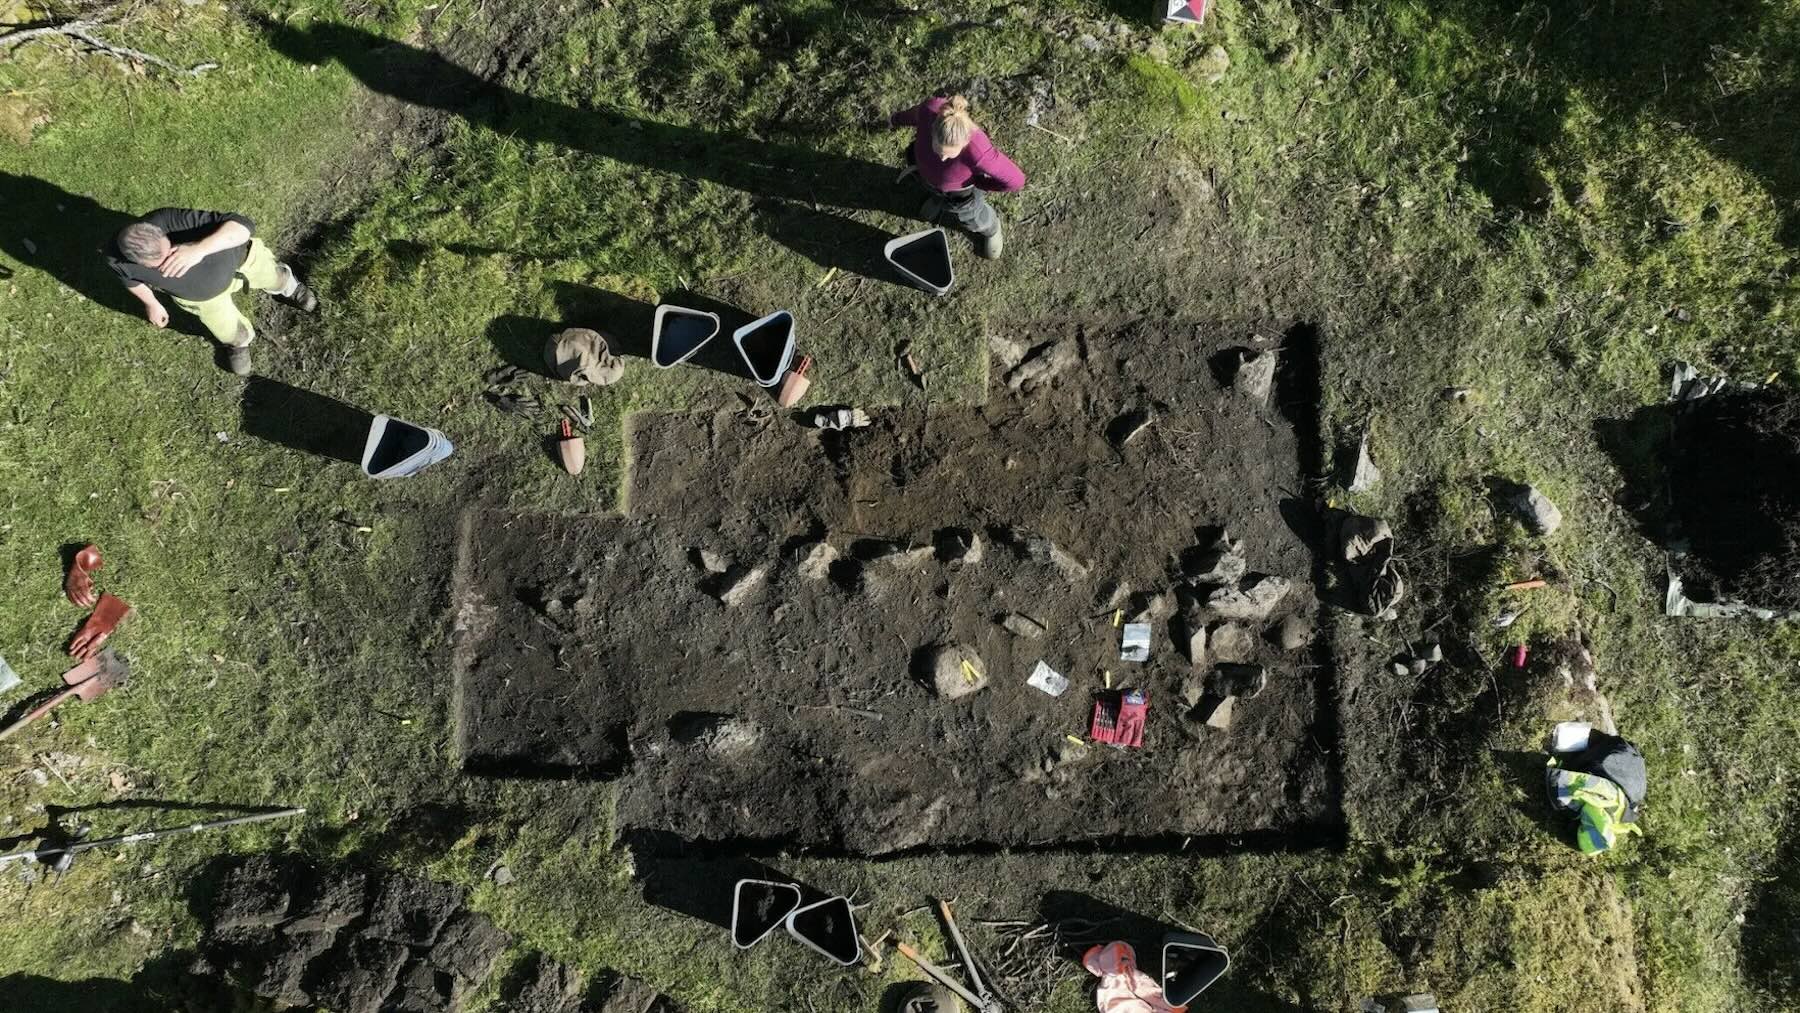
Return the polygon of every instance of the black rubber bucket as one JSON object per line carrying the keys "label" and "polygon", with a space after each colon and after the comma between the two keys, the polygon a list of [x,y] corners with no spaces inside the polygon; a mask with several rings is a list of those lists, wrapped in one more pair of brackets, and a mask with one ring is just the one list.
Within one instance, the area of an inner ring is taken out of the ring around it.
{"label": "black rubber bucket", "polygon": [[940,226],[930,229],[889,240],[884,249],[884,256],[902,275],[926,290],[938,295],[947,294],[953,285],[955,278],[947,235]]}
{"label": "black rubber bucket", "polygon": [[834,897],[796,909],[786,919],[786,929],[791,936],[802,944],[843,966],[853,966],[861,960],[861,942],[849,901],[843,897]]}
{"label": "black rubber bucket", "polygon": [[1179,1007],[1188,1005],[1226,973],[1230,963],[1227,951],[1206,934],[1169,932],[1164,937],[1162,948],[1162,981],[1165,998],[1170,1005]]}
{"label": "black rubber bucket", "polygon": [[651,356],[654,365],[661,368],[669,368],[688,360],[717,335],[720,329],[720,320],[717,314],[665,304],[657,307],[654,315]]}
{"label": "black rubber bucket", "polygon": [[733,334],[734,343],[755,380],[764,387],[772,387],[780,383],[789,369],[796,346],[794,318],[790,311],[781,310],[739,328]]}
{"label": "black rubber bucket", "polygon": [[744,879],[737,882],[734,893],[731,928],[734,945],[740,949],[748,949],[763,939],[801,906],[802,892],[797,885],[772,881]]}

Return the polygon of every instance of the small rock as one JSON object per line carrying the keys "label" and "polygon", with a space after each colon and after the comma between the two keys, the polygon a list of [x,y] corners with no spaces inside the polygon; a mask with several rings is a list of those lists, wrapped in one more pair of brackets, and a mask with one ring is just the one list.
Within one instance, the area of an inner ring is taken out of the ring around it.
{"label": "small rock", "polygon": [[1407,664],[1407,668],[1410,674],[1417,676],[1424,675],[1430,666],[1429,662],[1422,658],[1415,657]]}
{"label": "small rock", "polygon": [[747,719],[733,717],[721,722],[702,739],[708,751],[725,758],[736,758],[753,751],[761,741],[762,734],[761,729],[756,723]]}
{"label": "small rock", "polygon": [[[981,690],[987,685],[987,676],[978,656],[972,651],[960,645],[949,644],[940,646],[931,654],[929,664],[935,690],[940,698],[954,700]],[[973,679],[964,669],[965,660],[974,671]]]}
{"label": "small rock", "polygon": [[37,252],[37,246],[34,241],[29,238],[21,237],[21,244],[29,255],[35,255]]}
{"label": "small rock", "polygon": [[1560,509],[1533,486],[1525,485],[1513,496],[1512,505],[1532,532],[1539,535],[1551,535],[1561,526],[1563,519]]}
{"label": "small rock", "polygon": [[1136,623],[1153,623],[1173,615],[1175,609],[1173,597],[1166,593],[1144,594],[1134,599],[1134,608],[1130,621]]}
{"label": "small rock", "polygon": [[1222,80],[1230,66],[1230,56],[1222,45],[1214,44],[1208,48],[1202,56],[1194,65],[1193,69],[1206,83],[1213,84]]}
{"label": "small rock", "polygon": [[1007,613],[1001,621],[1001,625],[1007,630],[1017,636],[1030,639],[1036,639],[1045,636],[1048,628],[1038,620],[1020,613]]}
{"label": "small rock", "polygon": [[1129,599],[1131,594],[1131,585],[1127,582],[1119,582],[1111,585],[1109,589],[1095,599],[1097,604],[1106,609],[1113,610],[1123,607]]}
{"label": "small rock", "polygon": [[938,552],[932,545],[900,547],[880,557],[877,562],[892,569],[900,571],[908,571],[916,569],[935,558]]}
{"label": "small rock", "polygon": [[1255,697],[1267,686],[1267,669],[1259,665],[1236,664],[1221,664],[1215,668],[1209,689],[1211,694],[1216,696]]}
{"label": "small rock", "polygon": [[1219,618],[1259,622],[1265,621],[1290,590],[1291,582],[1282,577],[1265,575],[1250,579],[1237,585],[1218,588],[1207,598],[1206,607]]}
{"label": "small rock", "polygon": [[1039,562],[1049,562],[1070,581],[1085,579],[1089,573],[1089,567],[1044,536],[1031,534],[1015,527],[1011,533],[1011,539],[1027,558]]}
{"label": "small rock", "polygon": [[1396,661],[1391,664],[1390,669],[1392,673],[1397,676],[1405,676],[1409,674],[1410,669],[1408,664],[1403,661]]}
{"label": "small rock", "polygon": [[1190,549],[1183,553],[1182,565],[1184,573],[1195,584],[1234,584],[1243,577],[1247,570],[1242,541],[1231,538],[1228,532],[1223,532],[1211,547]]}
{"label": "small rock", "polygon": [[839,551],[826,542],[818,542],[805,549],[800,555],[795,567],[795,572],[804,579],[817,581],[825,579],[829,576],[830,568],[839,558]]}
{"label": "small rock", "polygon": [[734,607],[741,605],[750,599],[762,585],[767,575],[767,569],[764,565],[747,569],[737,568],[735,574],[727,573],[718,593],[719,600],[727,606]]}
{"label": "small rock", "polygon": [[1290,68],[1297,62],[1299,55],[1299,48],[1293,41],[1281,43],[1270,55],[1270,61],[1283,68]]}
{"label": "small rock", "polygon": [[1432,642],[1426,647],[1421,656],[1429,662],[1434,664],[1442,661],[1444,657],[1443,651],[1440,643]]}
{"label": "small rock", "polygon": [[1101,41],[1091,34],[1083,34],[1076,39],[1076,43],[1079,47],[1088,52],[1097,52],[1101,51],[1102,47]]}
{"label": "small rock", "polygon": [[504,887],[514,882],[514,877],[508,866],[501,864],[495,866],[489,876],[490,880],[498,886]]}
{"label": "small rock", "polygon": [[1204,718],[1204,722],[1207,726],[1223,731],[1229,731],[1232,723],[1236,697],[1231,695],[1218,700],[1210,707]]}
{"label": "small rock", "polygon": [[1302,649],[1310,643],[1315,635],[1312,623],[1297,615],[1289,615],[1279,624],[1275,632],[1275,642],[1282,651],[1292,651]]}
{"label": "small rock", "polygon": [[1258,352],[1244,350],[1239,353],[1240,359],[1232,380],[1233,389],[1259,403],[1266,403],[1272,391],[1277,363],[1277,353],[1273,350]]}
{"label": "small rock", "polygon": [[1079,761],[1089,755],[1089,748],[1086,743],[1070,741],[1066,738],[1058,741],[1051,751],[1049,758],[1053,766],[1058,766]]}
{"label": "small rock", "polygon": [[1046,343],[1038,346],[1030,352],[1026,359],[1008,373],[1006,382],[1009,389],[1029,394],[1033,392],[1040,386],[1046,384],[1075,363],[1078,359],[1079,351],[1074,341],[1065,339]]}
{"label": "small rock", "polygon": [[1190,710],[1198,706],[1205,697],[1206,687],[1206,679],[1203,675],[1196,673],[1188,676],[1184,679],[1179,689],[1179,697],[1185,708]]}
{"label": "small rock", "polygon": [[696,558],[703,569],[708,573],[719,574],[725,573],[731,567],[731,559],[709,549],[702,548],[696,550]]}
{"label": "small rock", "polygon": [[989,335],[987,340],[989,349],[1002,374],[1011,371],[1023,361],[1029,349],[1025,343],[998,335]]}
{"label": "small rock", "polygon": [[1207,633],[1208,648],[1212,657],[1221,663],[1245,663],[1253,658],[1256,650],[1255,635],[1246,627],[1237,623],[1228,622],[1214,625]]}
{"label": "small rock", "polygon": [[965,528],[944,528],[934,533],[935,554],[948,565],[977,565],[984,559],[984,548],[980,536],[972,530]]}
{"label": "small rock", "polygon": [[1191,664],[1197,666],[1205,664],[1208,657],[1208,636],[1205,627],[1195,616],[1185,616],[1181,622],[1184,652]]}

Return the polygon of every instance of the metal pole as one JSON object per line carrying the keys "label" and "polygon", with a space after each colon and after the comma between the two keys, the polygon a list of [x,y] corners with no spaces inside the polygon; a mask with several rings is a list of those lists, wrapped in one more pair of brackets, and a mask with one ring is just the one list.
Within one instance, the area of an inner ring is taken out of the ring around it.
{"label": "metal pole", "polygon": [[86,850],[115,845],[130,845],[172,836],[240,825],[264,822],[303,814],[307,811],[299,806],[280,810],[205,822],[198,822],[184,826],[145,831],[114,837],[76,843],[63,847],[45,848],[0,855],[0,867],[25,858],[35,858],[41,861],[52,855],[72,856]]}

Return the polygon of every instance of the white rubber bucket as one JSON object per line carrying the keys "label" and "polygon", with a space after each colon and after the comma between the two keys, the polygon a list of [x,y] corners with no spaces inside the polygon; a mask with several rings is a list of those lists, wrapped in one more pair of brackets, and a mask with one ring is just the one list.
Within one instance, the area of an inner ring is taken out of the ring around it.
{"label": "white rubber bucket", "polygon": [[365,474],[374,479],[388,479],[408,477],[430,465],[450,457],[455,447],[442,432],[379,414],[373,417],[362,456],[361,467]]}

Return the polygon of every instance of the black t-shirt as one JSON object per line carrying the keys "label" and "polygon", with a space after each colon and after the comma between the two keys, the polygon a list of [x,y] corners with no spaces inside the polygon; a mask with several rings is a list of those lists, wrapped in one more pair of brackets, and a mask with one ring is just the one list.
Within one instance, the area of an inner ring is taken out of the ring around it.
{"label": "black t-shirt", "polygon": [[[249,248],[247,243],[209,255],[179,278],[168,278],[154,266],[138,264],[127,257],[118,248],[115,236],[108,257],[110,266],[126,285],[141,283],[180,299],[198,302],[218,296],[229,288],[234,275],[247,257]],[[201,241],[226,222],[237,222],[254,233],[255,226],[252,220],[240,214],[177,208],[160,208],[144,216],[139,220],[156,225],[168,234],[171,245]]]}

